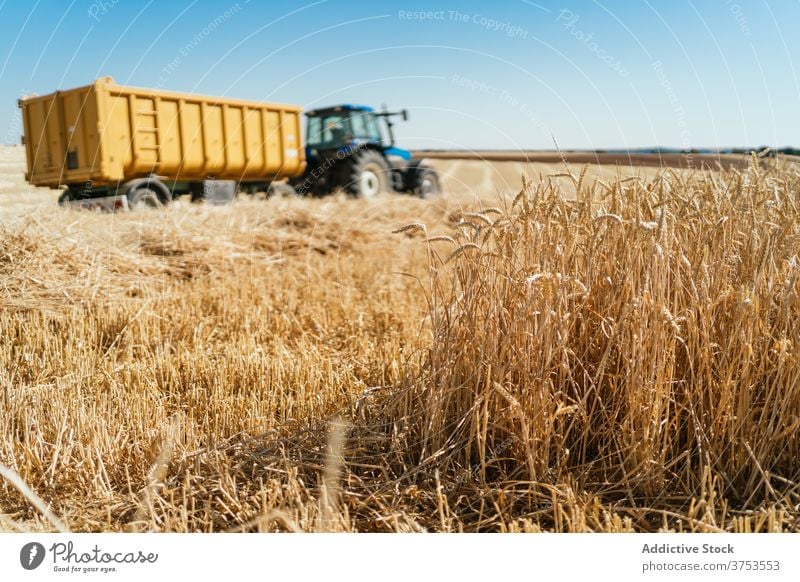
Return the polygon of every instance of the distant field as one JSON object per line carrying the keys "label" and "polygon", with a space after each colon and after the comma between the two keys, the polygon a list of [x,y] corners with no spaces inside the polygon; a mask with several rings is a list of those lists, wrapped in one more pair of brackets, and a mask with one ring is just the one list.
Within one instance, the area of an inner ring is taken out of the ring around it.
{"label": "distant field", "polygon": [[[530,164],[589,164],[607,166],[633,167],[642,166],[657,168],[677,168],[701,170],[706,169],[716,170],[720,168],[747,168],[750,163],[750,156],[743,154],[686,154],[666,153],[658,154],[633,152],[629,153],[581,152],[505,151],[490,150],[486,151],[460,151],[435,150],[415,152],[415,155],[434,159],[463,160],[480,160],[488,162],[502,162],[506,161],[523,162]],[[784,159],[795,163],[800,162],[800,156],[783,156]]]}
{"label": "distant field", "polygon": [[[0,464],[24,486],[0,477],[0,531],[557,531],[800,531],[800,220],[798,168],[785,161],[710,171],[519,160],[434,159],[446,192],[429,201],[389,193],[372,200],[295,198],[243,199],[223,208],[179,202],[161,211],[105,214],[60,209],[54,192],[24,185],[22,148],[0,148],[0,406]],[[39,497],[53,514],[35,508]]]}

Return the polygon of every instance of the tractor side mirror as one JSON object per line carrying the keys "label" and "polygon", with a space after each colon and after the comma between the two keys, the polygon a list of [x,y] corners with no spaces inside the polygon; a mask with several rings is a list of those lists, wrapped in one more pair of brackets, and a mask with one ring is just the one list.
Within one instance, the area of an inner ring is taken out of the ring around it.
{"label": "tractor side mirror", "polygon": [[408,121],[408,110],[404,109],[401,111],[403,121]]}

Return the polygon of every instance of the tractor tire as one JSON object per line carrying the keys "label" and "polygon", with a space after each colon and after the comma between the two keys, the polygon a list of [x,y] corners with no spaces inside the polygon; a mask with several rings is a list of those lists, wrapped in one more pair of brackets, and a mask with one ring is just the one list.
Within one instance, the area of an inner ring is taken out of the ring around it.
{"label": "tractor tire", "polygon": [[349,171],[344,188],[351,196],[359,198],[371,198],[382,192],[390,191],[390,183],[389,166],[383,156],[374,151],[368,150],[357,156],[350,163]]}
{"label": "tractor tire", "polygon": [[406,181],[406,188],[408,192],[423,199],[427,199],[435,196],[441,193],[441,189],[438,175],[436,171],[431,168],[423,166],[418,166],[411,169]]}
{"label": "tractor tire", "polygon": [[158,209],[163,207],[164,205],[161,199],[155,191],[146,187],[142,187],[131,190],[127,193],[128,203],[130,210],[135,211],[139,211],[147,209]]}

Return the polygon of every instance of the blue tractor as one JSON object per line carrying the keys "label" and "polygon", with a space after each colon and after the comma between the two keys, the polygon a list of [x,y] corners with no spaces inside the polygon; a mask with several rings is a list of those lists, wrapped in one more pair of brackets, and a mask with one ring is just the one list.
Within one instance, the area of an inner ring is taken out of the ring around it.
{"label": "blue tractor", "polygon": [[307,111],[306,149],[307,169],[303,175],[290,183],[299,194],[318,196],[327,195],[338,189],[342,189],[354,197],[369,198],[383,191],[407,192],[422,197],[429,197],[440,192],[438,174],[419,159],[412,158],[410,151],[395,147],[392,120],[393,116],[401,116],[404,121],[409,118],[406,110],[395,112],[383,111],[377,112],[371,107],[347,104]]}

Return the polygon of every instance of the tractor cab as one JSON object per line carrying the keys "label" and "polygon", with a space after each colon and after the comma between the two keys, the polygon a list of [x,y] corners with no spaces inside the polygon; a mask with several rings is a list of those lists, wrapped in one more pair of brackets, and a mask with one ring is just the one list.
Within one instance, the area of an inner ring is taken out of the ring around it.
{"label": "tractor cab", "polygon": [[422,165],[422,160],[414,160],[409,151],[395,146],[392,117],[399,116],[405,121],[409,118],[406,110],[394,112],[384,111],[377,112],[371,107],[359,105],[345,104],[307,111],[306,144],[306,156],[308,164],[306,173],[293,185],[299,192],[317,195],[327,194],[340,187],[357,197],[370,197],[381,191],[407,191],[421,195],[429,195],[438,192],[438,178],[433,170]]}
{"label": "tractor cab", "polygon": [[372,107],[348,104],[307,111],[307,147],[319,150],[338,150],[361,144],[367,144],[382,148],[393,147],[394,138],[390,116],[401,115],[405,121],[408,117],[406,111],[396,112],[376,112]]}

